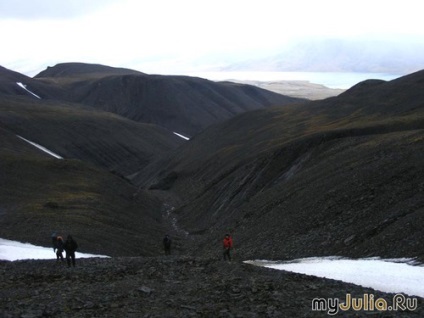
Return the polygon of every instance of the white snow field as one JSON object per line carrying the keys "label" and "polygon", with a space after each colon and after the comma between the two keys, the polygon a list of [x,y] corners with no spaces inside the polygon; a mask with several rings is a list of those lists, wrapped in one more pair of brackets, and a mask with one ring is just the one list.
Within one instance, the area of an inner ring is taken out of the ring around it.
{"label": "white snow field", "polygon": [[[23,243],[4,239],[0,239],[0,260],[14,261],[18,260],[33,259],[56,259],[56,255],[53,250],[53,247],[43,247],[34,245],[27,243]],[[96,257],[107,258],[110,256],[102,255],[88,254],[84,253],[76,252],[76,258],[87,258]]]}
{"label": "white snow field", "polygon": [[390,293],[402,293],[413,296],[424,297],[424,267],[415,263],[412,259],[383,259],[377,258],[355,259],[349,259],[337,257],[314,257],[312,258],[306,258],[285,262],[274,262],[262,260],[246,261],[246,263],[281,270],[338,280]]}

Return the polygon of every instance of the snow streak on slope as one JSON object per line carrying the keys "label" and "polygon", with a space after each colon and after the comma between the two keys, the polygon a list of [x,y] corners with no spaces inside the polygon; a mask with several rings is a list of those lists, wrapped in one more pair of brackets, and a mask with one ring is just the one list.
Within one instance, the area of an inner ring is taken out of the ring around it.
{"label": "snow streak on slope", "polygon": [[55,153],[42,146],[38,144],[28,140],[18,135],[16,136],[23,140],[32,145],[41,150],[58,159],[62,159],[64,158]]}
{"label": "snow streak on slope", "polygon": [[173,132],[174,134],[186,140],[189,140],[190,138],[175,132]]}
{"label": "snow streak on slope", "polygon": [[39,99],[41,99],[41,97],[40,97],[26,88],[26,85],[22,84],[24,83],[18,82],[17,83],[18,87],[19,86],[31,94]]}

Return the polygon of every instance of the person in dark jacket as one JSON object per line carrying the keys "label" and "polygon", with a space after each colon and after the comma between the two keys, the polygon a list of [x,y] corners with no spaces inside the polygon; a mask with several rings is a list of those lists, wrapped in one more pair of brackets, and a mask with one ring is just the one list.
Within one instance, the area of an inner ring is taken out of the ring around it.
{"label": "person in dark jacket", "polygon": [[55,253],[56,251],[57,239],[57,235],[54,231],[54,234],[53,232],[51,236],[52,242],[52,246]]}
{"label": "person in dark jacket", "polygon": [[223,247],[224,251],[223,252],[224,259],[225,261],[228,257],[228,261],[231,261],[230,249],[231,250],[233,246],[233,242],[231,236],[228,234],[226,234],[224,239],[223,242]]}
{"label": "person in dark jacket", "polygon": [[66,258],[68,267],[70,267],[72,262],[73,267],[75,267],[75,253],[78,248],[78,246],[77,242],[73,239],[71,235],[68,235],[67,239],[64,244],[64,249],[66,253]]}
{"label": "person in dark jacket", "polygon": [[62,261],[62,262],[64,261],[63,254],[62,254],[64,250],[64,244],[63,240],[61,236],[57,236],[55,242],[54,251],[55,249],[57,260],[57,262]]}
{"label": "person in dark jacket", "polygon": [[169,236],[170,235],[165,235],[164,240],[163,238],[163,243],[164,247],[165,255],[170,255],[171,253],[171,240]]}

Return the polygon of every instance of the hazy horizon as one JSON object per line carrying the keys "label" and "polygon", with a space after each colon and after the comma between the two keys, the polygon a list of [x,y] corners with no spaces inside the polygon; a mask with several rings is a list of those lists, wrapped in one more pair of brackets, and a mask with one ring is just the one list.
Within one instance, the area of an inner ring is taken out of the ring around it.
{"label": "hazy horizon", "polygon": [[[14,1],[0,0],[0,28],[4,30],[3,41],[8,44],[0,53],[0,65],[32,77],[49,66],[67,62],[95,63],[118,67],[124,67],[148,73],[164,74],[227,70],[233,68],[278,71],[284,70],[309,71],[318,67],[320,71],[355,71],[354,68],[388,71],[395,70],[397,74],[404,75],[412,70],[424,69],[424,46],[422,41],[424,30],[421,26],[421,3],[417,0],[395,1],[367,1],[363,0],[339,2],[334,0],[283,2],[277,0],[251,1],[236,0],[229,2],[219,0],[211,2],[161,0],[154,2],[130,0],[85,1],[19,0]],[[354,53],[345,47],[350,45],[355,47]],[[334,46],[328,46],[328,41],[336,41]],[[333,65],[335,55],[339,64]]]}

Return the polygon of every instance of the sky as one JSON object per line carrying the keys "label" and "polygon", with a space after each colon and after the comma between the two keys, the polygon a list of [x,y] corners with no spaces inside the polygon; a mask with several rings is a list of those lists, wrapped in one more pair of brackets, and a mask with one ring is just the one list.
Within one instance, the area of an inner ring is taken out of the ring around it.
{"label": "sky", "polygon": [[154,1],[136,0],[0,0],[0,26],[2,42],[0,53],[0,65],[30,76],[58,63],[69,62],[96,63],[119,67],[126,67],[148,73],[172,74],[208,70],[237,61],[276,54],[285,46],[298,39],[334,37],[350,38],[407,38],[416,39],[424,36],[422,25],[422,0],[348,0],[344,1],[336,0],[259,0],[206,1],[190,0],[158,0]]}

